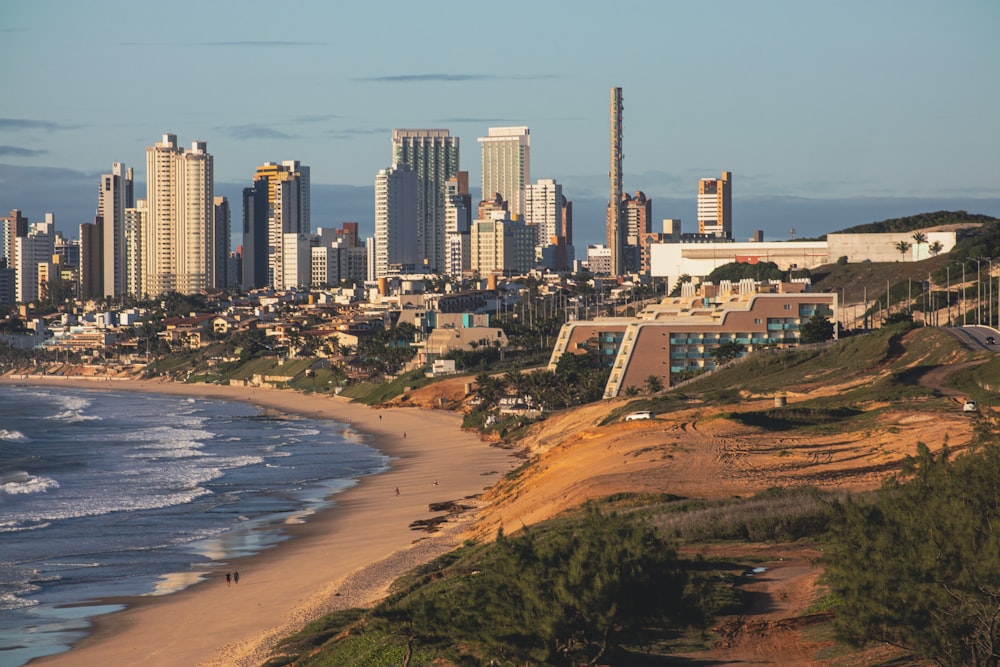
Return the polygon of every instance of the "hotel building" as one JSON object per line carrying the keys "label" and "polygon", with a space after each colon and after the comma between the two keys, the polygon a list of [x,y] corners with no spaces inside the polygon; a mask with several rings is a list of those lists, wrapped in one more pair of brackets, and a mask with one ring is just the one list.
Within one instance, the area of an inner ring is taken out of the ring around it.
{"label": "hotel building", "polygon": [[724,281],[719,285],[703,284],[697,287],[687,284],[682,296],[666,298],[657,305],[647,307],[635,317],[611,317],[566,323],[561,329],[549,363],[549,370],[554,369],[563,354],[597,353],[605,366],[612,369],[603,397],[612,398],[620,395],[630,386],[641,387],[650,375],[659,378],[665,387],[670,387],[675,376],[715,368],[714,352],[724,343],[737,343],[744,346],[744,354],[764,348],[794,347],[799,344],[801,326],[814,315],[831,316],[837,309],[837,293],[808,293],[808,282],[758,284],[750,279],[736,284]]}

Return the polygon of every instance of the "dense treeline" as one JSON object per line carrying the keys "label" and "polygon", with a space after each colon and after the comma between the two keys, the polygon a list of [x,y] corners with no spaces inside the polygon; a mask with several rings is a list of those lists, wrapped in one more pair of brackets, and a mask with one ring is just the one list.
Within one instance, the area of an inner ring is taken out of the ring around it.
{"label": "dense treeline", "polygon": [[840,636],[858,645],[874,640],[906,648],[941,665],[991,667],[1000,664],[1000,487],[1000,450],[994,445],[952,459],[946,449],[936,455],[921,443],[917,455],[908,460],[903,475],[888,482],[874,497],[840,504],[833,521],[826,576],[834,597],[839,600],[836,618]]}

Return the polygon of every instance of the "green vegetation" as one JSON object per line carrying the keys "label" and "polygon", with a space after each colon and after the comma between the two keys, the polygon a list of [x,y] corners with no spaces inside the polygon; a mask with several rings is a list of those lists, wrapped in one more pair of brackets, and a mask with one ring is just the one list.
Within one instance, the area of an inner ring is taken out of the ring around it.
{"label": "green vegetation", "polygon": [[692,563],[684,560],[647,524],[630,516],[602,513],[591,508],[580,516],[525,530],[513,538],[500,534],[493,544],[466,546],[420,570],[379,606],[364,615],[343,614],[325,620],[284,643],[282,653],[305,652],[324,641],[321,654],[297,657],[296,665],[390,664],[382,661],[390,654],[409,661],[391,664],[429,665],[437,657],[462,665],[500,664],[569,665],[620,660],[626,646],[635,647],[662,633],[664,627],[679,629],[703,623],[702,599],[707,601],[705,577],[694,576]]}
{"label": "green vegetation", "polygon": [[986,223],[997,222],[997,219],[990,216],[978,214],[970,214],[964,211],[937,211],[858,225],[844,229],[839,233],[872,233],[909,232],[944,225],[974,225]]}
{"label": "green vegetation", "polygon": [[1000,502],[996,481],[1000,476],[1000,449],[994,444],[951,460],[947,449],[935,456],[922,444],[899,477],[888,481],[876,496],[838,504],[827,554],[826,581],[837,600],[836,626],[841,637],[859,646],[875,640],[903,647],[944,666],[996,665],[1000,652]]}
{"label": "green vegetation", "polygon": [[802,325],[800,331],[800,342],[803,344],[810,344],[824,342],[833,339],[834,335],[834,325],[828,318],[819,314],[815,314]]}

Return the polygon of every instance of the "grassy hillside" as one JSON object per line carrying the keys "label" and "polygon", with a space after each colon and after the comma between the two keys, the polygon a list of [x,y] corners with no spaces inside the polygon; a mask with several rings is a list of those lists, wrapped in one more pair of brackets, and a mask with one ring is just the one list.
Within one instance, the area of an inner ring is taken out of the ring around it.
{"label": "grassy hillside", "polygon": [[[526,463],[493,489],[521,501],[538,495],[547,474],[554,480],[579,475],[545,497],[560,497],[584,484],[588,474],[604,483],[581,492],[582,502],[555,518],[532,523],[500,541],[475,541],[398,581],[388,599],[373,609],[351,610],[326,617],[283,643],[269,664],[309,666],[402,664],[436,666],[497,664],[568,665],[596,659],[606,665],[709,664],[741,654],[796,665],[823,655],[832,665],[925,664],[900,649],[851,647],[836,640],[832,622],[838,604],[809,578],[790,617],[747,625],[760,612],[751,577],[755,566],[794,561],[789,571],[812,570],[849,488],[839,485],[861,472],[885,479],[901,469],[901,458],[892,459],[887,442],[909,452],[932,424],[945,418],[957,443],[958,428],[975,428],[977,444],[997,441],[990,416],[965,418],[946,390],[974,392],[987,410],[998,398],[985,385],[1000,374],[1000,358],[991,358],[949,378],[927,379],[936,371],[984,361],[985,354],[968,351],[942,330],[897,326],[820,347],[755,355],[675,391],[638,400],[598,404],[552,416],[531,436],[532,446],[548,441],[550,450]],[[714,478],[737,474],[757,480],[758,493],[678,497],[666,482],[658,493],[630,491],[676,475],[701,495]],[[618,423],[621,413],[641,407],[653,408],[660,418],[646,423]],[[778,409],[757,397],[795,393],[795,402]],[[625,590],[632,614],[610,620],[599,611],[619,608]],[[493,498],[509,525],[517,525],[515,505]],[[670,575],[664,581],[642,579],[648,568]],[[654,593],[664,583],[677,586],[672,594]],[[572,427],[575,411],[584,416]]]}

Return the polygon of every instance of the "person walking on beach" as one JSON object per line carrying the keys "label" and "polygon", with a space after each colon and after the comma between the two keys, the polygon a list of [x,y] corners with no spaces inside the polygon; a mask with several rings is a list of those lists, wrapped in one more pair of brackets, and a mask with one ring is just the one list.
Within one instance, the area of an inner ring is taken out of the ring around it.
{"label": "person walking on beach", "polygon": [[239,584],[239,573],[238,571],[234,571],[233,576],[233,580],[235,584]]}
{"label": "person walking on beach", "polygon": [[400,495],[400,492],[398,487],[396,487],[395,490],[395,495],[398,496]]}
{"label": "person walking on beach", "polygon": [[227,572],[225,575],[225,577],[227,584],[228,588],[231,584],[231,573]]}

